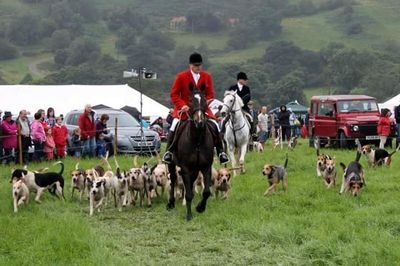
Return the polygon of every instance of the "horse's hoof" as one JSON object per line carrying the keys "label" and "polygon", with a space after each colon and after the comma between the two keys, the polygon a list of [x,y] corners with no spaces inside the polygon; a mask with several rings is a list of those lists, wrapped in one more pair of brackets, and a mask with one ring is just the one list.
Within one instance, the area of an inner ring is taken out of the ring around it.
{"label": "horse's hoof", "polygon": [[187,215],[186,217],[186,221],[191,221],[193,219],[192,215]]}
{"label": "horse's hoof", "polygon": [[173,203],[168,203],[166,207],[168,209],[166,210],[171,210],[175,208],[175,204]]}
{"label": "horse's hoof", "polygon": [[200,203],[196,206],[197,213],[198,212],[199,213],[203,213],[205,210],[206,209],[206,205],[204,205]]}

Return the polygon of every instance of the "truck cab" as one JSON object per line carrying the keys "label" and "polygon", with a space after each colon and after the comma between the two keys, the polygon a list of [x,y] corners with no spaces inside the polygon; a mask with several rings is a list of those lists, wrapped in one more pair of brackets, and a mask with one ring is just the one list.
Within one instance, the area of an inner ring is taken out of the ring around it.
{"label": "truck cab", "polygon": [[309,136],[313,139],[317,137],[322,141],[340,148],[345,148],[354,147],[354,141],[357,137],[363,143],[374,143],[380,138],[377,134],[377,126],[380,114],[376,98],[364,95],[324,95],[320,96],[313,96],[311,99],[310,108],[309,131]]}

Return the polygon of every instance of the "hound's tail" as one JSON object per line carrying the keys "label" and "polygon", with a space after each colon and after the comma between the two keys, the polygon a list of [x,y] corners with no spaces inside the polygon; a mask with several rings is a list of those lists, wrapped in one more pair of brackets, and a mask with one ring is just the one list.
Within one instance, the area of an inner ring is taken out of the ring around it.
{"label": "hound's tail", "polygon": [[136,154],[133,159],[133,164],[136,169],[138,166],[138,160],[137,162],[138,157]]}
{"label": "hound's tail", "polygon": [[400,147],[400,143],[397,148],[395,149],[397,150],[395,150],[388,155],[388,157],[390,157],[398,151],[399,151]]}
{"label": "hound's tail", "polygon": [[285,161],[284,163],[284,167],[286,170],[288,163],[288,153],[286,153]]}
{"label": "hound's tail", "polygon": [[105,157],[102,157],[102,159],[105,163],[107,166],[108,170],[112,170],[111,166],[108,161],[109,154],[109,150],[108,152],[107,150],[106,155]]}
{"label": "hound's tail", "polygon": [[344,172],[346,168],[346,165],[344,163],[340,162],[340,165],[342,168]]}
{"label": "hound's tail", "polygon": [[77,162],[75,166],[75,170],[78,170],[79,168],[79,162]]}
{"label": "hound's tail", "polygon": [[62,175],[64,170],[64,165],[62,161],[59,161],[53,164],[54,165],[61,164],[61,169],[59,173],[59,175]]}
{"label": "hound's tail", "polygon": [[316,153],[318,157],[320,154],[320,144],[319,139],[314,138],[314,148],[316,149]]}
{"label": "hound's tail", "polygon": [[356,138],[355,141],[355,143],[357,147],[357,152],[358,150],[361,154],[362,150],[362,147],[360,142],[358,138]]}
{"label": "hound's tail", "polygon": [[361,154],[360,150],[357,150],[356,157],[355,161],[358,162],[359,162],[360,158],[361,158]]}
{"label": "hound's tail", "polygon": [[114,156],[114,162],[117,169],[119,169],[119,165],[117,161],[116,156]]}

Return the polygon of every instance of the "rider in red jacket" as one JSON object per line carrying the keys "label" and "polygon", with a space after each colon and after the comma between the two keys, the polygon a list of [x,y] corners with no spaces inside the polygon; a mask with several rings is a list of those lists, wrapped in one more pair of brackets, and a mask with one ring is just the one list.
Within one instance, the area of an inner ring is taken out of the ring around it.
{"label": "rider in red jacket", "polygon": [[[210,103],[214,98],[214,90],[212,78],[210,74],[202,70],[202,59],[201,55],[197,53],[193,53],[189,59],[189,69],[178,74],[172,86],[170,96],[175,107],[173,114],[174,119],[170,128],[170,133],[168,139],[167,150],[162,160],[166,163],[171,163],[172,161],[173,143],[174,135],[174,131],[179,120],[185,120],[188,118],[186,112],[189,111],[189,105],[190,89],[202,89],[207,102]],[[207,106],[206,114],[213,123],[211,123],[214,127],[217,138],[216,149],[221,163],[227,163],[229,160],[227,156],[223,151],[223,147],[222,140],[219,133],[219,128],[211,109]]]}

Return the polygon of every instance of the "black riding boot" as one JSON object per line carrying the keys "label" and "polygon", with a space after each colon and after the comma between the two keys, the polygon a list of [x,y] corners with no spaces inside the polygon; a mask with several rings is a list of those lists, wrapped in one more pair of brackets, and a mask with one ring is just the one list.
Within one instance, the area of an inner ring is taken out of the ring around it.
{"label": "black riding boot", "polygon": [[166,151],[164,154],[162,159],[164,163],[169,164],[171,164],[173,160],[174,142],[174,136],[175,132],[174,131],[170,131],[168,135],[168,140],[167,144]]}
{"label": "black riding boot", "polygon": [[213,122],[209,122],[212,126],[214,130],[216,138],[215,148],[221,164],[228,163],[229,161],[229,159],[226,153],[224,152],[223,143],[222,137],[219,132],[218,128]]}

